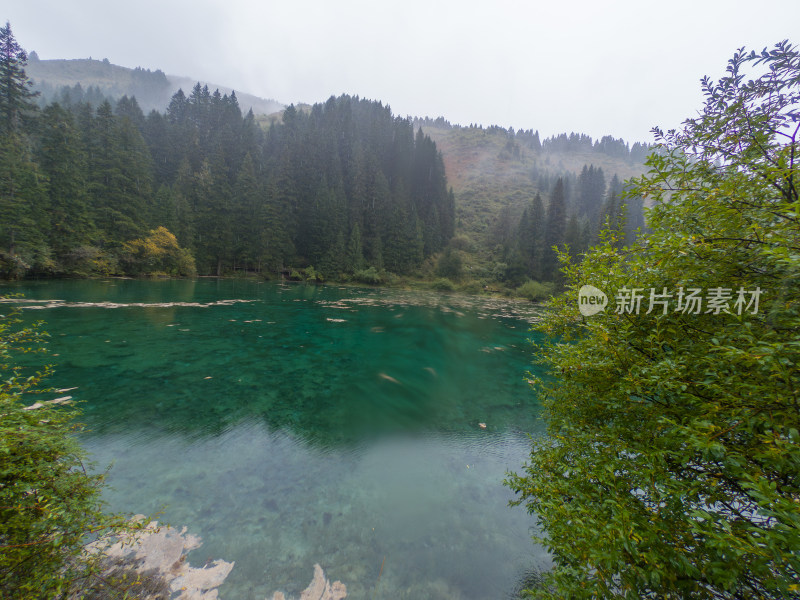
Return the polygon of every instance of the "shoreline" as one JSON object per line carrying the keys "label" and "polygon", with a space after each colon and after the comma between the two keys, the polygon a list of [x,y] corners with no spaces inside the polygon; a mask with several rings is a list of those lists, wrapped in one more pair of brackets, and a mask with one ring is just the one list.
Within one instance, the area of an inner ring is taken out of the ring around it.
{"label": "shoreline", "polygon": [[[481,283],[477,280],[454,282],[446,278],[430,279],[414,279],[396,275],[394,280],[375,284],[346,279],[340,280],[336,279],[320,281],[268,278],[253,274],[246,275],[199,275],[188,277],[157,275],[136,277],[120,275],[98,276],[35,276],[11,280],[0,280],[0,286],[23,284],[27,282],[128,280],[133,281],[181,281],[204,280],[243,281],[292,285],[332,286],[373,289],[387,289],[405,291],[422,291],[435,292],[447,295],[462,295],[492,299],[526,302],[535,305],[540,305],[549,298],[534,299],[514,293],[512,289],[485,286],[481,289]],[[442,284],[443,279],[448,284]]]}

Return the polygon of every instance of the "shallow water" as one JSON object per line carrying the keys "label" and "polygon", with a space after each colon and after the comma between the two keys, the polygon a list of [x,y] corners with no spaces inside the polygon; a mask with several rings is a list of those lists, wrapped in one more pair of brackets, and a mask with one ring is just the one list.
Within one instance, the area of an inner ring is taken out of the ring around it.
{"label": "shallow water", "polygon": [[45,319],[57,370],[50,383],[57,388],[79,387],[70,394],[83,402],[84,443],[100,467],[113,463],[106,498],[112,510],[152,514],[164,510],[159,520],[182,526],[203,537],[204,545],[188,557],[195,567],[218,557],[236,564],[219,595],[229,600],[269,598],[276,589],[296,596],[310,582],[314,563],[320,563],[328,577],[346,583],[350,598],[507,599],[530,568],[547,564],[545,553],[530,540],[534,520],[521,507],[509,508],[510,493],[502,484],[506,471],[520,469],[530,448],[529,434],[542,432],[538,406],[524,379],[531,360],[528,324],[536,316],[529,304],[424,293],[203,279],[195,281],[73,281],[26,283],[0,289],[25,293],[26,319]]}

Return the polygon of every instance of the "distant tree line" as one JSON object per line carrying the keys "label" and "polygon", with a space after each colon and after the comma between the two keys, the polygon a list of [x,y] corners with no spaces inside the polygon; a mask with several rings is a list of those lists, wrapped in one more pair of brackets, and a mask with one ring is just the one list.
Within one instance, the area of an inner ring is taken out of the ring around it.
{"label": "distant tree line", "polygon": [[564,133],[553,136],[542,141],[542,149],[546,151],[566,153],[587,152],[602,154],[636,163],[643,163],[651,150],[649,145],[637,142],[631,146],[622,139],[617,139],[607,135],[598,140],[594,140],[586,134],[570,133],[569,135]]}
{"label": "distant tree line", "polygon": [[262,130],[251,112],[243,116],[235,94],[221,95],[197,84],[188,96],[178,90],[165,113],[152,111],[145,117],[135,98],[122,97],[114,107],[106,100],[95,106],[71,95],[65,107],[56,101],[39,110],[24,69],[26,58],[7,25],[0,34],[0,197],[0,272],[6,278],[32,274],[88,274],[142,271],[134,258],[164,245],[188,267],[187,255],[174,249],[189,250],[199,273],[216,274],[238,270],[279,272],[290,267],[316,267],[314,272],[333,277],[371,267],[407,274],[447,244],[454,230],[454,196],[447,186],[442,158],[434,143],[407,119],[397,118],[382,104],[348,96],[334,97],[305,111],[287,107],[282,121]]}
{"label": "distant tree line", "polygon": [[[630,163],[643,163],[652,149],[648,144],[637,142],[631,145],[622,139],[607,135],[595,141],[591,136],[574,132],[569,134],[563,133],[541,140],[538,131],[520,129],[515,131],[512,127],[507,129],[496,125],[486,127],[476,124],[471,124],[466,128],[473,128],[486,131],[488,133],[503,133],[508,135],[510,142],[515,142],[536,152],[565,153],[587,153],[604,154],[610,157],[620,159]],[[415,125],[421,127],[433,127],[446,129],[463,128],[459,125],[453,125],[441,116],[435,119],[427,117],[414,119]]]}
{"label": "distant tree line", "polygon": [[48,104],[57,103],[63,107],[75,111],[78,104],[89,104],[95,107],[107,102],[115,109],[117,101],[113,97],[106,94],[96,85],[90,85],[84,88],[80,83],[70,86],[64,86],[54,87],[46,82],[41,82],[33,86],[34,91],[38,93],[36,100],[38,107],[44,109]]}

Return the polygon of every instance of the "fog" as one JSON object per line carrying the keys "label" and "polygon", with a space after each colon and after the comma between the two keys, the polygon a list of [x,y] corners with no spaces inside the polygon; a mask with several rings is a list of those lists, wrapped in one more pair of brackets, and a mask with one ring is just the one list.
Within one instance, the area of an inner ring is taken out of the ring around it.
{"label": "fog", "polygon": [[648,3],[627,1],[611,3],[511,1],[380,2],[356,0],[308,0],[302,3],[201,0],[169,2],[110,3],[98,0],[13,0],[0,17],[9,20],[19,43],[42,58],[106,58],[121,66],[149,68],[211,82],[282,102],[318,102],[343,92],[383,101],[398,115],[444,117],[453,123],[490,125],[539,130],[543,136],[575,131],[598,138],[607,134],[633,141],[652,141],[651,127],[674,128],[703,105],[699,82],[702,76],[722,77],[727,61],[739,46],[760,49],[797,34],[800,6],[796,0],[768,1],[756,5],[739,1]]}

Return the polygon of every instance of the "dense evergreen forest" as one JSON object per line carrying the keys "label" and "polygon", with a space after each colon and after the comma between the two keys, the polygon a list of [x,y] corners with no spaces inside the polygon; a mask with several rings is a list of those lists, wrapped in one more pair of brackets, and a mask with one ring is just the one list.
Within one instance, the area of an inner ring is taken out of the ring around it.
{"label": "dense evergreen forest", "polygon": [[570,255],[577,260],[591,246],[598,242],[603,228],[615,233],[615,246],[620,247],[635,240],[639,229],[645,227],[641,197],[623,199],[624,185],[615,174],[607,184],[603,169],[585,165],[578,177],[562,176],[554,178],[544,175],[538,180],[539,189],[551,189],[546,206],[539,192],[524,208],[520,218],[515,220],[508,205],[502,210],[493,235],[506,265],[505,280],[519,286],[527,279],[538,281],[557,281],[559,277],[558,258],[552,247],[567,248]]}
{"label": "dense evergreen forest", "polygon": [[280,272],[288,268],[311,267],[328,278],[370,267],[401,273],[411,272],[427,257],[442,250],[454,232],[454,197],[447,187],[442,159],[434,143],[406,119],[396,118],[382,104],[342,95],[303,112],[289,106],[281,121],[265,131],[256,124],[252,112],[242,115],[235,93],[222,95],[198,84],[189,94],[175,93],[165,114],[154,111],[145,116],[134,98],[123,97],[113,106],[106,100],[95,107],[88,102],[52,103],[38,111],[24,69],[26,57],[6,26],[2,34],[3,54],[0,114],[0,211],[0,270],[6,278],[32,274],[106,274],[148,271],[190,272],[187,252],[177,252],[166,262],[165,253],[177,244],[193,255],[198,274],[219,274],[236,270]]}
{"label": "dense evergreen forest", "polygon": [[[290,107],[268,119],[241,110],[236,93],[224,94],[197,83],[187,95],[180,89],[163,110],[144,113],[135,95],[112,96],[95,85],[56,85],[40,80],[34,86],[26,71],[28,57],[7,26],[2,31],[0,182],[0,278],[162,273],[173,275],[251,273],[313,280],[350,278],[374,284],[387,279],[389,273],[420,276],[473,291],[488,289],[510,292],[528,284],[558,280],[558,262],[553,246],[567,247],[577,260],[598,238],[603,226],[618,230],[618,245],[633,242],[637,228],[645,226],[640,199],[623,199],[623,184],[614,171],[635,172],[649,148],[607,136],[597,141],[583,134],[564,134],[541,140],[533,130],[453,126],[445,120],[399,118],[386,105],[345,95],[314,106]],[[48,61],[55,81],[69,81],[70,70],[111,71],[150,100],[166,86],[165,74],[89,61]],[[522,292],[532,298],[548,294],[552,288],[535,287]],[[459,200],[445,177],[446,161]]]}

